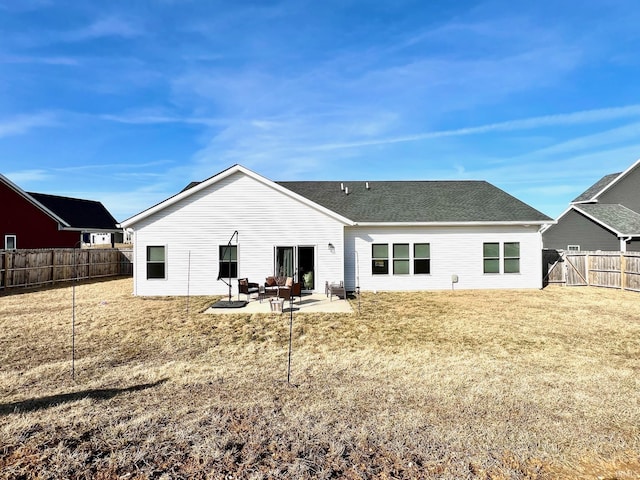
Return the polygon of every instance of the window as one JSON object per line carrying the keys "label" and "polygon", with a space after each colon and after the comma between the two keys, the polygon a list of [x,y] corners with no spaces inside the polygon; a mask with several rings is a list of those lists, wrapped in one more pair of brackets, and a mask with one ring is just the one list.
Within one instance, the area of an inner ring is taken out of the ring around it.
{"label": "window", "polygon": [[[484,273],[520,273],[520,242],[504,242],[502,246],[502,258],[500,250],[500,243],[483,243],[483,265]],[[501,259],[503,264],[502,271],[500,269]]]}
{"label": "window", "polygon": [[372,274],[389,274],[388,263],[388,244],[372,244]]}
{"label": "window", "polygon": [[484,273],[500,273],[500,252],[499,243],[484,243],[483,246],[484,270]]}
{"label": "window", "polygon": [[430,274],[430,244],[426,243],[418,243],[414,245],[414,274]]}
{"label": "window", "polygon": [[147,279],[164,279],[166,270],[165,265],[165,246],[147,246]]}
{"label": "window", "polygon": [[568,245],[567,250],[570,251],[580,251],[580,245]]}
{"label": "window", "polygon": [[409,270],[410,261],[409,258],[409,244],[393,244],[393,274],[400,275],[405,275],[410,273]]}
{"label": "window", "polygon": [[504,273],[520,273],[520,246],[519,242],[505,242],[503,246],[504,268]]}
{"label": "window", "polygon": [[238,273],[237,250],[237,245],[223,245],[219,247],[219,273],[218,278],[237,278]]}
{"label": "window", "polygon": [[13,250],[17,248],[16,235],[5,235],[5,250]]}

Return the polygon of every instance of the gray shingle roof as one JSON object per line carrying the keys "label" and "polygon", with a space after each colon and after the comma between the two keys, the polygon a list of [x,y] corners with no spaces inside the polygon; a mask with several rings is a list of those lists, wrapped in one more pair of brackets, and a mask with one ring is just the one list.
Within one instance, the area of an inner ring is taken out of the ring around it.
{"label": "gray shingle roof", "polygon": [[620,176],[622,172],[611,174],[605,176],[572,201],[572,203],[579,202],[589,201],[594,199],[594,196],[602,190],[618,177]]}
{"label": "gray shingle roof", "polygon": [[623,235],[627,235],[631,236],[640,234],[640,214],[637,213],[620,204],[581,204],[573,207],[577,210],[581,211],[594,218],[609,228]]}
{"label": "gray shingle roof", "polygon": [[357,223],[416,222],[539,222],[553,221],[549,217],[498,188],[484,181],[371,181],[367,190],[364,181],[356,181],[342,182],[348,190],[348,195],[341,191],[341,182],[333,181],[285,181],[276,183]]}

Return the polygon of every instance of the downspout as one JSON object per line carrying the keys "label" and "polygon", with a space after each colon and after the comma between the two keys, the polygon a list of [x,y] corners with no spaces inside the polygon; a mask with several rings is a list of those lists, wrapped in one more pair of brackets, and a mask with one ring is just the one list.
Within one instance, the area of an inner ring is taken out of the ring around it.
{"label": "downspout", "polygon": [[632,236],[628,236],[630,237],[624,238],[620,237],[620,249],[622,252],[626,252],[626,244],[634,238]]}

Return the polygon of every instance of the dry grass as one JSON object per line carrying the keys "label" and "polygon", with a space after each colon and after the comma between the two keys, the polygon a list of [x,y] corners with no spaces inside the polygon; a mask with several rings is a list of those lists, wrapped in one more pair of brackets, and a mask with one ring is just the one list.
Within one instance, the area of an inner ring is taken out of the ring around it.
{"label": "dry grass", "polygon": [[75,382],[70,379],[71,337],[71,288],[0,296],[0,471],[3,478],[526,478],[583,478],[624,479],[640,477],[640,294],[603,289],[550,288],[540,291],[435,292],[362,295],[360,315],[310,314],[295,317],[292,386],[286,383],[288,317],[271,315],[210,316],[199,313],[213,298],[191,298],[189,316],[184,298],[132,298],[130,278],[77,286]]}

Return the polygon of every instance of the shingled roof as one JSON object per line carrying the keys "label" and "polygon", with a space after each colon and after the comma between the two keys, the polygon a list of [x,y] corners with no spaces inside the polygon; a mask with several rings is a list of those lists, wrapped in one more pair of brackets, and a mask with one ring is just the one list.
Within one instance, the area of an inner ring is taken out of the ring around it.
{"label": "shingled roof", "polygon": [[600,192],[612,182],[621,175],[622,172],[606,175],[594,184],[572,201],[574,203],[593,201],[595,196]]}
{"label": "shingled roof", "polygon": [[283,181],[276,183],[308,199],[357,223],[410,223],[507,222],[540,223],[554,220],[500,189],[484,181],[352,181],[348,182],[326,181]]}
{"label": "shingled roof", "polygon": [[628,236],[637,236],[640,232],[640,214],[639,214],[620,204],[585,204],[574,206],[575,210],[583,213],[591,217],[607,228],[619,235]]}
{"label": "shingled roof", "polygon": [[121,231],[116,225],[117,222],[104,206],[100,202],[96,201],[65,197],[58,196],[39,193],[27,192],[30,196],[45,207],[63,220],[72,228],[82,230],[105,231]]}

